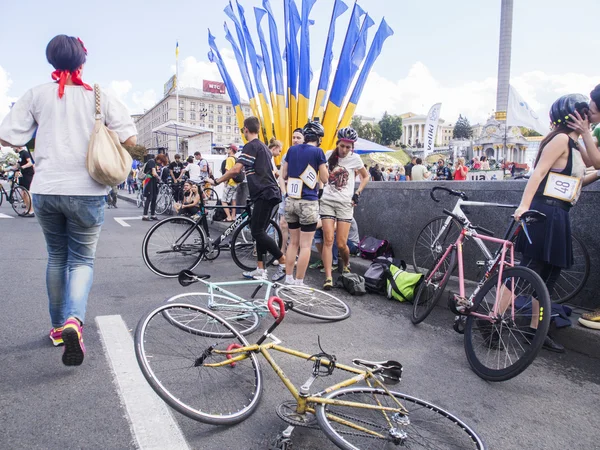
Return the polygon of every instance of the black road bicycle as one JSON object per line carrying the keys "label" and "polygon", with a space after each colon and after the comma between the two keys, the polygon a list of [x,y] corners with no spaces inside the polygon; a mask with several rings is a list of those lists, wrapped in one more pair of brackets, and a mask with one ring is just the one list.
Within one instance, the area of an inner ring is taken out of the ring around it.
{"label": "black road bicycle", "polygon": [[[148,268],[156,274],[165,277],[177,277],[182,270],[192,270],[203,260],[211,261],[217,258],[223,250],[230,250],[233,261],[242,269],[249,271],[256,268],[256,246],[250,232],[251,204],[247,204],[242,213],[216,239],[212,239],[207,224],[207,214],[206,209],[221,208],[220,206],[202,207],[201,212],[192,218],[184,216],[171,217],[158,222],[147,231],[142,244],[142,253],[144,261]],[[277,223],[272,218],[266,231],[280,247],[283,235]],[[265,263],[269,266],[275,259],[275,255],[267,254]]]}
{"label": "black road bicycle", "polygon": [[[24,187],[16,184],[17,176],[13,175],[10,179],[11,181],[9,193],[0,183],[0,207],[2,204],[4,196],[11,205],[16,214],[20,216],[25,216],[30,213],[31,207],[31,196],[28,190]],[[26,203],[26,199],[30,200]]]}

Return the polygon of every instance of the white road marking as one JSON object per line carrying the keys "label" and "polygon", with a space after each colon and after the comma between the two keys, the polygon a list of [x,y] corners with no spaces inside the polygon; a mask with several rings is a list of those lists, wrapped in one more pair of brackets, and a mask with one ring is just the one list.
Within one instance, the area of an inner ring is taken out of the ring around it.
{"label": "white road marking", "polygon": [[127,412],[132,434],[140,449],[190,449],[168,406],[159,398],[149,385],[138,367],[134,349],[134,342],[125,324],[120,315],[96,316],[96,321],[104,348],[109,360],[113,375],[119,394]]}
{"label": "white road marking", "polygon": [[0,214],[0,219],[13,219],[14,217],[1,213]]}
{"label": "white road marking", "polygon": [[115,217],[114,220],[118,223],[124,227],[131,227],[131,225],[126,223],[127,220],[139,220],[144,216],[137,216],[135,217]]}

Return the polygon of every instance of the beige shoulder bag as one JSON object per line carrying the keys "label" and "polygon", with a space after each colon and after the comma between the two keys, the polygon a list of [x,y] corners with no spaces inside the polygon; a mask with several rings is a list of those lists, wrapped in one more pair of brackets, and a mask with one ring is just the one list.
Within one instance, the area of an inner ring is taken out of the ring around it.
{"label": "beige shoulder bag", "polygon": [[132,169],[132,158],[125,148],[121,144],[117,134],[106,127],[102,118],[100,103],[100,93],[99,84],[94,84],[95,102],[95,122],[93,131],[90,138],[86,160],[86,166],[89,173],[92,178],[99,183],[109,186],[114,186],[120,184],[127,179],[128,175]]}

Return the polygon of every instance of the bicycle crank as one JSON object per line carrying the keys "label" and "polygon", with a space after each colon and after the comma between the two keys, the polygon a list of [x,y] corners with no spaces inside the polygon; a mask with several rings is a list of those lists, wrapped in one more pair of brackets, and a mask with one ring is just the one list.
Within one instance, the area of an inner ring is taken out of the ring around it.
{"label": "bicycle crank", "polygon": [[297,426],[318,429],[317,421],[315,415],[311,413],[300,414],[296,412],[297,404],[295,401],[286,401],[279,405],[276,410],[276,413],[280,419],[293,426]]}
{"label": "bicycle crank", "polygon": [[448,300],[448,306],[451,311],[456,315],[466,315],[470,314],[471,309],[473,305],[470,299],[465,297],[461,297],[455,293],[449,293]]}
{"label": "bicycle crank", "polygon": [[454,321],[453,328],[456,332],[460,334],[464,334],[465,330],[466,322],[466,316],[462,315],[457,315]]}

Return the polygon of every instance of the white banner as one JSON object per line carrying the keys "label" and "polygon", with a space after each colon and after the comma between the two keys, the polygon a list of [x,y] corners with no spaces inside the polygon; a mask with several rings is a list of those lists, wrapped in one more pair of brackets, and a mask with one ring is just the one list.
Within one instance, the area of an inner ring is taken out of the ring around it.
{"label": "white banner", "polygon": [[[511,85],[509,88],[509,96],[507,112],[507,126],[523,126],[534,130],[543,135],[549,134],[549,125],[542,121],[539,116]],[[545,122],[549,122],[548,118]]]}
{"label": "white banner", "polygon": [[432,153],[435,145],[435,138],[439,120],[440,115],[441,103],[437,103],[432,106],[428,113],[425,127],[424,132],[423,142],[424,146],[424,158],[425,158]]}
{"label": "white banner", "polygon": [[487,171],[469,171],[467,175],[467,181],[497,181],[504,180],[504,174],[503,170],[489,170]]}

